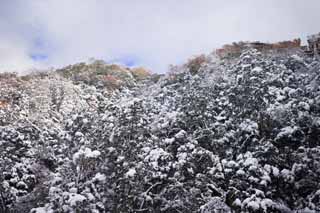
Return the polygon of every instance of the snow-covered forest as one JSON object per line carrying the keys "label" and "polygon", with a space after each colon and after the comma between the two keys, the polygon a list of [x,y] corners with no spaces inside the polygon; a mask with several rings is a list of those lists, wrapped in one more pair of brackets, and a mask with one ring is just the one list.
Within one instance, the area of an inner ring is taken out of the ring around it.
{"label": "snow-covered forest", "polygon": [[320,212],[320,61],[299,51],[287,53],[262,53],[254,49],[245,50],[239,57],[221,59],[213,54],[196,57],[179,66],[172,66],[166,75],[151,74],[142,68],[130,69],[97,61],[90,64],[82,63],[49,72],[43,72],[20,76],[8,73],[0,75],[0,212],[63,213],[93,212],[156,212],[179,213],[197,212],[205,213],[218,212]]}

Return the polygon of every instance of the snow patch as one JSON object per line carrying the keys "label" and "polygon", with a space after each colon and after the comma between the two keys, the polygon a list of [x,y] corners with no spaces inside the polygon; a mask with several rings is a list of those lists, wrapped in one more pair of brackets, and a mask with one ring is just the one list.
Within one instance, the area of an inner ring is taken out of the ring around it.
{"label": "snow patch", "polygon": [[136,173],[136,170],[134,168],[130,168],[129,170],[125,175],[127,178],[134,177]]}

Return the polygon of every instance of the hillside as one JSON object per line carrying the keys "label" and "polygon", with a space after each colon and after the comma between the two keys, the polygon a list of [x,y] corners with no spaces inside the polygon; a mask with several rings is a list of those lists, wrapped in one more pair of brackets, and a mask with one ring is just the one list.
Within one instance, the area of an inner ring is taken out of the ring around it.
{"label": "hillside", "polygon": [[35,213],[52,212],[199,212],[203,213],[218,212],[319,212],[320,206],[320,59],[307,56],[300,51],[268,53],[249,48],[236,57],[220,58],[214,54],[204,55],[191,59],[184,65],[172,67],[171,72],[164,76],[153,75],[141,68],[133,70],[116,65],[110,65],[97,61],[91,64],[77,64],[52,72],[19,77],[8,74],[0,76],[0,212],[31,212]]}

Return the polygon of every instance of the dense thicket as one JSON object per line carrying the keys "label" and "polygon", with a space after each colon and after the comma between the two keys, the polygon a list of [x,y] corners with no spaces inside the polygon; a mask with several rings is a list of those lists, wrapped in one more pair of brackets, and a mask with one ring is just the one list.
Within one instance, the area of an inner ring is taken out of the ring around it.
{"label": "dense thicket", "polygon": [[0,109],[0,212],[133,212],[292,212],[298,210],[305,212],[316,212],[320,210],[320,61],[300,55],[262,54],[254,50],[248,50],[238,58],[221,60],[212,56],[202,57],[201,64],[177,67],[175,72],[157,81],[131,79],[130,87],[117,87],[111,94],[100,84],[81,82],[59,75],[63,70],[43,76],[34,76],[30,79],[17,81],[0,89],[1,97],[16,97],[9,107]]}

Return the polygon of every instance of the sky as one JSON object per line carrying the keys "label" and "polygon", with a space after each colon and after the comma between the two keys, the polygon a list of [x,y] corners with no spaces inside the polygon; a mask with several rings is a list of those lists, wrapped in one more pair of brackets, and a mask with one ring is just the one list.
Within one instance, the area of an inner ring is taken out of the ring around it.
{"label": "sky", "polygon": [[86,61],[90,58],[102,59],[108,62],[116,62],[131,66],[144,66],[155,72],[162,73],[166,72],[169,64],[181,64],[193,55],[210,52],[224,44],[236,41],[260,41],[269,42],[299,38],[305,39],[306,35],[320,32],[320,26],[317,22],[320,18],[320,0],[181,0],[20,0],[0,0],[0,72],[9,71],[24,73],[34,68],[43,69],[50,67],[58,68],[67,65]]}

